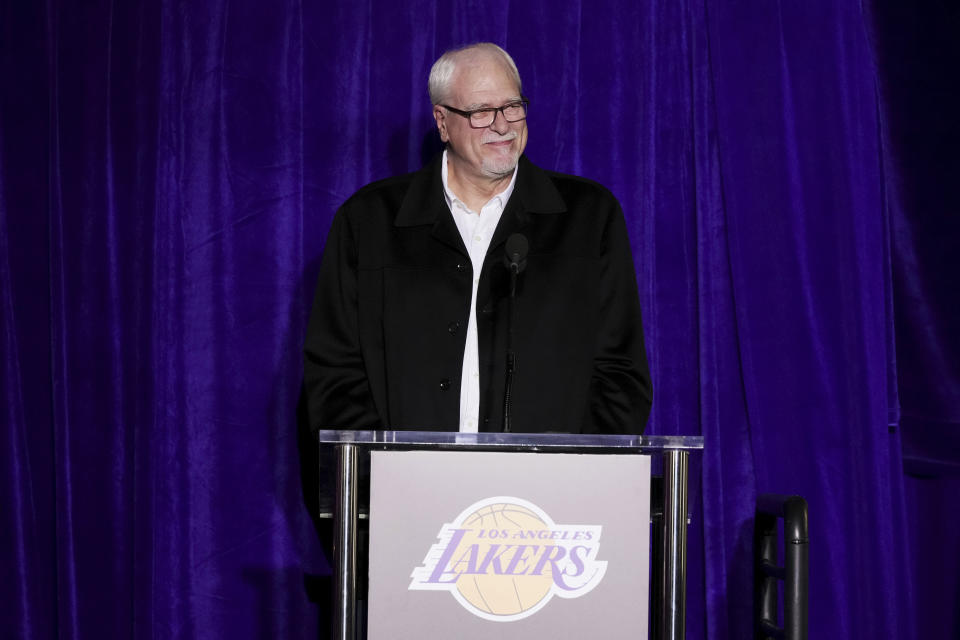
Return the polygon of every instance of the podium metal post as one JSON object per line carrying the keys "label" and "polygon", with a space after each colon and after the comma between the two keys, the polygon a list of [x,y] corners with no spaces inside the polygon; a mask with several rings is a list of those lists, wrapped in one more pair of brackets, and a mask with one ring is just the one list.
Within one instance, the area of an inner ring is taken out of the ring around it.
{"label": "podium metal post", "polygon": [[358,478],[358,445],[348,444],[337,444],[337,487],[334,516],[335,520],[334,548],[336,601],[334,627],[334,637],[338,640],[354,640],[356,631],[356,577],[357,555],[357,532],[359,516],[357,494]]}
{"label": "podium metal post", "polygon": [[671,640],[682,640],[685,636],[685,588],[686,566],[687,504],[689,453],[683,450],[671,449],[664,452],[664,533],[662,602],[663,638]]}

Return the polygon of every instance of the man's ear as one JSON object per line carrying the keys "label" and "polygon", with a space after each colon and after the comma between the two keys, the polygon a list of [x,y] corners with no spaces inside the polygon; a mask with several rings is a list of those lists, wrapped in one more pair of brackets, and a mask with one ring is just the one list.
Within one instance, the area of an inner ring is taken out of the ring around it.
{"label": "man's ear", "polygon": [[449,136],[446,128],[445,113],[442,107],[438,105],[434,105],[433,114],[441,140],[444,143],[448,142]]}

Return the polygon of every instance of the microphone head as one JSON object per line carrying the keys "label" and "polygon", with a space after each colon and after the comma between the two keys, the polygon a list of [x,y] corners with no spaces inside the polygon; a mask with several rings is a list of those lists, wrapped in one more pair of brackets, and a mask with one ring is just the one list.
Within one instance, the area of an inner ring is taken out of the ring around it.
{"label": "microphone head", "polygon": [[518,274],[524,270],[526,266],[526,261],[529,250],[529,245],[528,240],[524,234],[518,233],[514,233],[509,236],[506,242],[504,264],[512,271]]}

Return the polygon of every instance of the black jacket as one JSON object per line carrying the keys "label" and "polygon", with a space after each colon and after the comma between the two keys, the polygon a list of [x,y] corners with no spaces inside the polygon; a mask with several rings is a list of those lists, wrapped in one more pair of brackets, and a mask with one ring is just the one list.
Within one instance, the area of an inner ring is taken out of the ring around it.
{"label": "black jacket", "polygon": [[[497,226],[480,275],[477,303],[480,368],[480,431],[501,431],[509,274],[503,263],[504,243],[512,232],[525,233],[530,245],[528,265],[519,278],[514,343],[517,360],[512,393],[513,432],[642,433],[652,398],[633,263],[621,207],[607,189],[587,179],[543,171],[521,156],[514,191]],[[472,265],[443,196],[440,158],[418,172],[373,183],[356,192],[337,212],[327,241],[305,343],[305,382],[312,428],[457,430],[458,426],[460,380],[471,294]]]}

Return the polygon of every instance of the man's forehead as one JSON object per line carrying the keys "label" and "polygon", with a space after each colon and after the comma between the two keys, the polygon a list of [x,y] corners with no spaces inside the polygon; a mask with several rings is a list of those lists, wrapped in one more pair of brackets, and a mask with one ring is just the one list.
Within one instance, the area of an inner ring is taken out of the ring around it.
{"label": "man's forehead", "polygon": [[[485,52],[458,62],[452,85],[455,93],[465,100],[473,100],[471,108],[477,108],[485,106],[500,106],[503,102],[520,98],[517,84],[505,62],[501,59]],[[499,104],[491,104],[491,100]]]}

